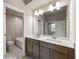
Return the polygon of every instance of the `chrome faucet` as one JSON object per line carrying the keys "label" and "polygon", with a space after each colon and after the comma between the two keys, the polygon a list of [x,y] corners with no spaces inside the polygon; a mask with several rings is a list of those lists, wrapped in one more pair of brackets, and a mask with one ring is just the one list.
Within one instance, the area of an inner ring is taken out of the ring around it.
{"label": "chrome faucet", "polygon": [[39,35],[41,34],[37,33],[37,37],[41,36]]}

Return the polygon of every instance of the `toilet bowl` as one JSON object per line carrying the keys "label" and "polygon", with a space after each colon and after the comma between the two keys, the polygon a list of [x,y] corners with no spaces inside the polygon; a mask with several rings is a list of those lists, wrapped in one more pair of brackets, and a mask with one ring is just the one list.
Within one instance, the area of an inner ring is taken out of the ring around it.
{"label": "toilet bowl", "polygon": [[14,42],[12,41],[7,41],[7,43],[9,47],[13,47],[14,46]]}
{"label": "toilet bowl", "polygon": [[14,45],[14,42],[11,40],[11,36],[7,36],[6,38],[7,42],[6,40],[7,46],[9,50],[9,52]]}

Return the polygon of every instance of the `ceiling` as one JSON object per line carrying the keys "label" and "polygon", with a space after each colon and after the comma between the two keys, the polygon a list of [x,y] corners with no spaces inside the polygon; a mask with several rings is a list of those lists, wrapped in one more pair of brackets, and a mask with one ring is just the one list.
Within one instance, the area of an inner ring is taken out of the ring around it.
{"label": "ceiling", "polygon": [[54,0],[33,0],[33,1],[29,3],[26,7],[32,10],[34,10],[40,7],[53,1]]}
{"label": "ceiling", "polygon": [[6,2],[12,5],[13,5],[18,8],[25,11],[25,10],[29,9],[30,10],[34,10],[40,7],[53,1],[54,0],[32,0],[29,4],[25,5],[23,1],[24,0],[3,0]]}

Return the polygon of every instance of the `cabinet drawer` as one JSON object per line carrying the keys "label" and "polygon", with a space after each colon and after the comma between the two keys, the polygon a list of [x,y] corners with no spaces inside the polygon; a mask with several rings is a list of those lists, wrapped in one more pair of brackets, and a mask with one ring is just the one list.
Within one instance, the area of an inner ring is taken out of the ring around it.
{"label": "cabinet drawer", "polygon": [[68,54],[68,48],[63,46],[53,44],[54,48],[52,49],[55,50],[65,54]]}
{"label": "cabinet drawer", "polygon": [[53,45],[47,42],[40,41],[40,45],[47,48],[53,49],[54,48]]}
{"label": "cabinet drawer", "polygon": [[41,41],[40,40],[40,45],[47,48],[55,50],[63,53],[68,54],[68,48],[63,46],[58,45],[45,42]]}
{"label": "cabinet drawer", "polygon": [[32,43],[37,44],[39,44],[39,41],[34,39],[32,39]]}
{"label": "cabinet drawer", "polygon": [[31,42],[35,44],[39,44],[39,41],[35,39],[30,38],[26,38],[26,40]]}
{"label": "cabinet drawer", "polygon": [[31,38],[26,38],[26,42],[27,41],[31,42],[32,41]]}

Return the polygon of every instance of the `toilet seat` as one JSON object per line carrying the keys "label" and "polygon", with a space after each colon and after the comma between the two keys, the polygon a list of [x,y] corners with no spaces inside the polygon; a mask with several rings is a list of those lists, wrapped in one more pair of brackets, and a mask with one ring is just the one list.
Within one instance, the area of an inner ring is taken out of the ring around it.
{"label": "toilet seat", "polygon": [[14,45],[14,42],[12,41],[7,41],[7,43],[10,51],[11,47],[15,46]]}

